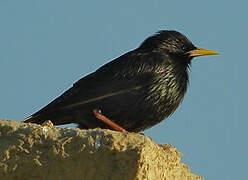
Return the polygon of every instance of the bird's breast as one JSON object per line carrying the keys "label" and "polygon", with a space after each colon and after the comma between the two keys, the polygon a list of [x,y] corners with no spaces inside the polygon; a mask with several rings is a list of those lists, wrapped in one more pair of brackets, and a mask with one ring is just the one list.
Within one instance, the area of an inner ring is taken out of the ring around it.
{"label": "bird's breast", "polygon": [[186,71],[183,73],[178,73],[176,74],[172,71],[167,71],[167,72],[157,75],[159,76],[154,77],[154,82],[147,87],[147,96],[145,97],[145,101],[153,107],[153,113],[159,116],[158,118],[161,120],[168,116],[172,114],[181,102],[184,96],[187,89],[188,77],[188,75]]}

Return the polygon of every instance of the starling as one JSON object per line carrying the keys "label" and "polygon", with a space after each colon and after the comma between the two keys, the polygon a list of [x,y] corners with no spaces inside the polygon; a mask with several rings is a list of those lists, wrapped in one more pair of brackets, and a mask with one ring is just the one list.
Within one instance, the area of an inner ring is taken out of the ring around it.
{"label": "starling", "polygon": [[[69,89],[49,104],[37,112],[25,119],[24,122],[28,122],[41,124],[48,119],[55,125],[74,123],[78,124],[80,128],[87,129],[100,127],[101,128],[118,130],[116,126],[120,127],[119,131],[140,132],[155,125],[172,114],[182,101],[186,91],[189,79],[188,72],[193,57],[207,55],[219,54],[215,51],[198,48],[182,34],[173,30],[162,30],[152,36],[147,38],[138,48],[126,53],[104,65],[92,73],[84,77],[78,81]],[[107,119],[111,123],[106,122]]]}

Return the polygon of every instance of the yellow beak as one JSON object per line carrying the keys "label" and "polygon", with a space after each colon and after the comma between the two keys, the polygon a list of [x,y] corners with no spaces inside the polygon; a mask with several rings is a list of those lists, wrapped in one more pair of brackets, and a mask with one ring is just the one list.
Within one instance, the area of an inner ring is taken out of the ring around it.
{"label": "yellow beak", "polygon": [[194,57],[208,55],[218,55],[219,53],[215,51],[211,50],[204,49],[198,48],[193,50],[192,50],[188,52],[189,54],[189,56]]}

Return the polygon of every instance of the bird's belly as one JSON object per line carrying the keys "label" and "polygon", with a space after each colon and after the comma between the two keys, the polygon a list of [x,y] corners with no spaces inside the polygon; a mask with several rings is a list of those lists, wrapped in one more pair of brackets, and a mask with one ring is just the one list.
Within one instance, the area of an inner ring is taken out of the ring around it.
{"label": "bird's belly", "polygon": [[91,103],[84,107],[81,108],[84,110],[79,112],[81,121],[86,126],[89,128],[101,127],[102,128],[108,128],[110,127],[99,120],[95,118],[92,112],[93,109],[97,109],[101,110],[102,114],[104,115],[125,129],[132,132],[136,132],[141,131],[150,127],[158,123],[171,114],[171,108],[177,107],[177,105],[167,101],[164,92],[161,90],[165,88],[158,88],[152,91],[150,91],[152,87],[147,87],[141,89],[132,91],[114,96],[108,97],[95,102]]}

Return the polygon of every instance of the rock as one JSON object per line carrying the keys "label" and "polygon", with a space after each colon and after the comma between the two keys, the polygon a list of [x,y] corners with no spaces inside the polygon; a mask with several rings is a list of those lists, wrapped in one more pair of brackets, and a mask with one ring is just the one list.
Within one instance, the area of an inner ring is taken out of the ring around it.
{"label": "rock", "polygon": [[157,180],[161,179],[176,180],[186,179],[190,180],[199,179],[203,179],[200,177],[191,173],[189,167],[180,161],[180,154],[175,148],[170,145],[159,145],[153,142],[150,138],[140,134],[134,133],[120,133],[115,131],[99,129],[83,130],[76,128],[64,128],[54,127],[48,122],[42,125],[44,126],[28,123],[24,123],[8,120],[0,120],[0,180],[7,180],[64,180],[131,180],[135,179],[140,180]]}

